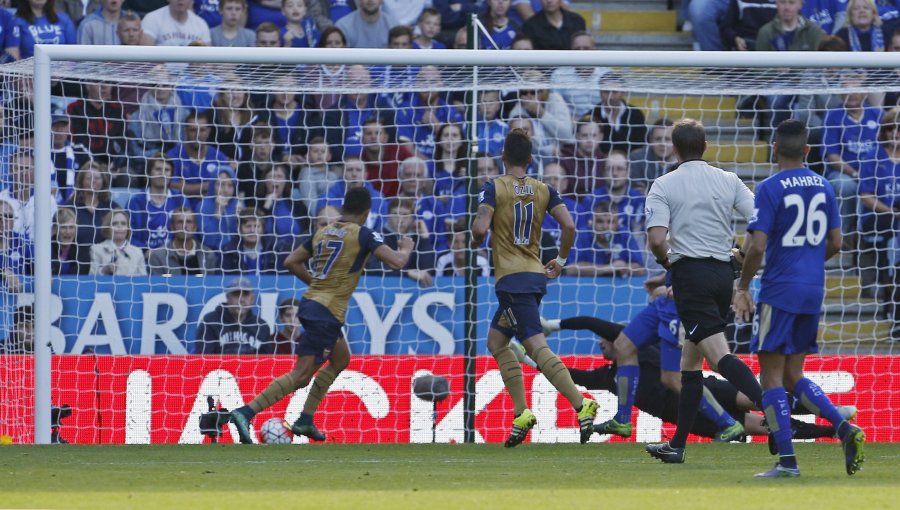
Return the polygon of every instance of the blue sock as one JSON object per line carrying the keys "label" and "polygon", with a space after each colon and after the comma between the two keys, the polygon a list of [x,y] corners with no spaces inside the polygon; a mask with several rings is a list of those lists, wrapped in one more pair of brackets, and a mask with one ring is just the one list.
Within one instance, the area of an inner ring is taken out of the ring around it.
{"label": "blue sock", "polygon": [[817,416],[819,416],[831,422],[841,439],[843,439],[849,430],[849,426],[842,417],[837,409],[819,386],[807,378],[801,378],[795,385],[793,393],[807,409]]}
{"label": "blue sock", "polygon": [[618,396],[618,408],[615,416],[615,420],[620,423],[631,423],[631,416],[638,384],[640,371],[639,366],[635,365],[621,365],[617,367],[617,375],[616,380]]}
{"label": "blue sock", "polygon": [[733,417],[723,409],[712,394],[709,389],[704,386],[700,407],[699,411],[707,418],[716,424],[718,428],[722,429],[734,425],[735,421]]}
{"label": "blue sock", "polygon": [[785,388],[777,387],[765,391],[762,396],[762,403],[768,426],[775,440],[780,458],[778,463],[787,468],[797,468],[792,441],[792,432],[790,420],[790,409]]}
{"label": "blue sock", "polygon": [[234,410],[233,412],[237,412],[243,414],[248,420],[252,420],[256,414],[248,405],[244,405]]}

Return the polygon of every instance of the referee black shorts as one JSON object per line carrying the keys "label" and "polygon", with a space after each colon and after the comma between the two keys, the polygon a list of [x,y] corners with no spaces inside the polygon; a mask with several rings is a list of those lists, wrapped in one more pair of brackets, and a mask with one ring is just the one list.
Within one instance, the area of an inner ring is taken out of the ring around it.
{"label": "referee black shorts", "polygon": [[730,262],[709,258],[702,259],[690,258],[682,258],[673,264],[671,270],[673,293],[676,306],[687,339],[696,343],[717,333],[725,332],[726,327],[725,317],[730,308],[733,293],[734,271]]}

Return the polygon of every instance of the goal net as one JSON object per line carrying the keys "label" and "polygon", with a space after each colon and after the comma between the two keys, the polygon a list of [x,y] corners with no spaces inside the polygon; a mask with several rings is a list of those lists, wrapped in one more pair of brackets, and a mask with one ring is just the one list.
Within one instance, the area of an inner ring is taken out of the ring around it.
{"label": "goal net", "polygon": [[[273,64],[274,59],[225,63],[224,53],[184,48],[190,63],[53,59],[50,91],[35,89],[32,61],[2,66],[2,161],[3,295],[0,313],[0,436],[17,443],[35,442],[35,380],[42,381],[34,349],[50,345],[50,377],[36,386],[49,388],[53,438],[75,443],[197,443],[210,440],[201,432],[201,417],[212,408],[238,408],[292,368],[299,329],[295,308],[306,287],[283,267],[286,256],[318,228],[337,218],[345,190],[364,185],[375,197],[366,225],[395,246],[399,235],[413,236],[416,248],[408,266],[397,272],[370,258],[349,306],[344,330],[353,358],[315,414],[316,423],[334,442],[463,442],[469,415],[475,441],[502,442],[514,412],[485,339],[496,304],[489,245],[469,251],[467,237],[477,189],[504,170],[500,155],[506,132],[519,127],[532,135],[535,150],[529,172],[558,189],[579,230],[566,275],[550,283],[541,311],[549,320],[583,315],[626,324],[650,302],[644,282],[661,272],[644,246],[643,198],[649,185],[674,164],[669,125],[684,116],[701,120],[707,128],[709,162],[737,174],[751,187],[773,174],[769,142],[773,127],[786,118],[799,118],[811,127],[810,165],[834,183],[840,197],[846,249],[829,262],[820,338],[822,356],[808,362],[809,375],[841,404],[858,406],[860,422],[874,441],[900,441],[900,365],[893,356],[891,333],[900,334],[897,265],[897,211],[895,142],[899,60],[877,69],[837,65],[826,68],[770,60],[771,67],[739,66],[663,67],[667,60],[640,53],[558,57],[570,66],[533,65],[515,52],[488,65],[483,52],[405,52],[389,66],[324,51],[321,63]],[[574,412],[537,370],[525,365],[526,391],[538,421],[530,442],[574,442],[579,437]],[[569,367],[585,370],[607,366],[596,334],[565,329],[548,335],[549,345]],[[310,388],[303,388],[263,412],[253,422],[258,428],[272,416],[295,421]],[[636,408],[634,441],[651,441],[671,434],[674,427]],[[35,255],[42,247],[51,253],[50,300],[35,300]],[[415,381],[428,374],[447,379],[446,398],[434,403]],[[555,258],[560,228],[550,219],[542,227],[543,260]],[[598,422],[613,417],[617,400],[610,388],[585,390],[602,404]],[[736,324],[727,332],[735,353],[747,354],[751,326]],[[36,207],[33,190],[40,179],[50,180],[50,212]],[[37,238],[34,223],[49,214],[53,220],[50,238]],[[41,142],[50,138],[50,168],[36,167]],[[32,335],[35,312],[50,322],[48,336]],[[466,351],[467,321],[474,316],[474,351]],[[35,105],[48,107],[50,120],[35,118]],[[467,253],[472,257],[473,286],[467,285]],[[623,66],[654,58],[654,66]],[[540,51],[539,64],[555,61]],[[227,426],[223,441],[236,440]],[[595,435],[593,441],[622,440]]]}

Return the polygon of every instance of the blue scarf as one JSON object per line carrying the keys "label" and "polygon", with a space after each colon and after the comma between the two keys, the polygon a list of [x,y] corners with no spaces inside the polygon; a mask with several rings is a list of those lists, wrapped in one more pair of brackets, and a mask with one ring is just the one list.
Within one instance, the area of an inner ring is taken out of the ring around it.
{"label": "blue scarf", "polygon": [[863,32],[852,25],[848,27],[848,33],[851,49],[854,52],[864,51],[861,47],[859,36],[860,33],[868,33],[870,36],[870,47],[869,51],[882,52],[885,50],[883,33],[882,28],[872,25],[868,31]]}

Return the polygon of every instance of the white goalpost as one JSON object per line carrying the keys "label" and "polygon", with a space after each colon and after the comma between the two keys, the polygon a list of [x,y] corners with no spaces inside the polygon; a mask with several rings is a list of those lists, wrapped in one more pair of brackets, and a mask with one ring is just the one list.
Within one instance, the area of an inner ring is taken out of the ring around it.
{"label": "white goalpost", "polygon": [[[762,52],[524,51],[205,48],[177,47],[36,46],[31,70],[23,63],[7,74],[33,78],[34,190],[34,258],[33,443],[51,443],[51,415],[53,383],[52,358],[68,354],[51,351],[54,324],[59,318],[50,305],[55,302],[53,281],[54,184],[47,169],[53,168],[52,86],[59,78],[77,84],[92,79],[149,88],[156,78],[136,63],[199,65],[202,72],[226,64],[241,83],[230,84],[251,94],[285,91],[282,75],[300,76],[297,92],[338,93],[351,91],[352,84],[337,91],[317,89],[318,84],[303,82],[305,66],[438,66],[446,76],[439,90],[459,93],[465,110],[481,91],[509,91],[531,88],[589,91],[593,84],[580,80],[551,84],[552,71],[563,67],[610,68],[601,83],[626,93],[625,99],[645,112],[648,128],[657,120],[700,111],[717,120],[710,155],[711,163],[746,174],[748,180],[758,182],[771,173],[766,142],[738,137],[766,130],[738,117],[734,106],[742,97],[852,93],[879,94],[900,87],[900,53],[766,53]],[[825,304],[823,317],[835,318],[823,326],[830,357],[814,373],[832,392],[866,391],[867,410],[878,417],[870,425],[886,428],[875,440],[900,440],[900,432],[887,432],[900,408],[900,364],[885,356],[895,353],[886,338],[875,298],[860,300],[859,263],[843,260],[844,270],[829,279],[831,301]],[[412,377],[438,367],[459,374],[460,368],[438,358],[445,354],[460,360],[462,337],[449,321],[461,315],[463,280],[442,280],[434,288],[444,294],[426,299],[388,279],[371,283],[377,298],[356,295],[350,306],[362,316],[353,327],[357,335],[376,335],[387,344],[392,326],[413,328],[429,342],[414,339],[389,354],[427,357],[429,365],[411,367],[402,377]],[[620,276],[607,280],[572,275],[546,302],[559,314],[593,315],[601,304],[616,313],[609,320],[625,322],[636,314],[644,297],[637,277]],[[473,409],[442,409],[442,423],[431,423],[431,408],[411,398],[408,380],[396,385],[408,401],[396,404],[387,389],[390,409],[375,410],[377,399],[360,396],[372,416],[385,417],[398,410],[410,428],[430,426],[401,436],[412,441],[429,441],[434,437],[447,442],[462,438],[465,412],[481,413],[501,391],[500,381],[483,370],[477,392],[493,396],[473,399]],[[554,423],[536,431],[534,440],[573,441],[574,433],[556,426],[557,406],[538,376],[533,376],[533,398],[547,408],[539,423]],[[834,84],[830,90],[804,80],[808,73],[828,68],[864,74],[861,80]],[[559,337],[573,347],[562,351],[566,360],[587,354],[597,363],[601,359],[593,336],[582,334]],[[485,332],[490,318],[493,287],[479,282],[478,329]],[[477,107],[461,114],[473,159],[480,145]],[[421,91],[419,84],[364,86],[362,92],[387,95]],[[638,424],[637,440],[659,439],[661,425],[645,415]],[[141,423],[161,423],[163,410],[141,411]],[[284,289],[278,288],[262,304],[272,315]],[[493,425],[479,424],[473,437],[490,441]],[[884,400],[874,395],[880,375],[891,385]],[[377,378],[359,368],[353,383],[366,384]],[[196,406],[184,405],[189,420],[196,420]],[[392,348],[378,352],[367,347],[362,352],[368,356],[383,355]],[[467,218],[471,211],[456,211],[454,219]],[[180,432],[166,436],[194,442]],[[462,383],[453,379],[451,389],[458,394]],[[540,69],[540,79],[528,74],[528,69]],[[856,363],[860,372],[852,375],[847,367]],[[452,345],[447,349],[439,345],[441,337]],[[547,165],[563,156],[546,157]],[[443,314],[433,311],[438,306],[450,311]],[[351,437],[374,437],[361,432]],[[124,437],[117,429],[113,437]]]}

